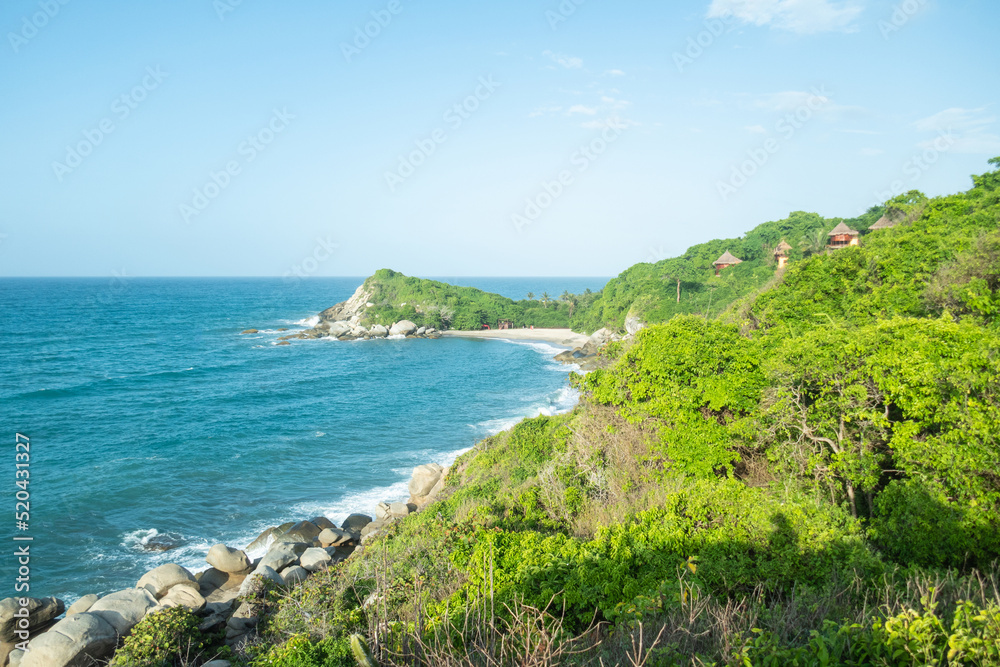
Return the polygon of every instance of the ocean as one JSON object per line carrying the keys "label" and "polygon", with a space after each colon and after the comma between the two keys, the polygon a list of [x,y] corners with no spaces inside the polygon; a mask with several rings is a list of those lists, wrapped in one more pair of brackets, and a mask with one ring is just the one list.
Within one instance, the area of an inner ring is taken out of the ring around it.
{"label": "ocean", "polygon": [[[69,604],[80,596],[131,587],[146,570],[171,561],[196,571],[205,568],[204,555],[215,542],[243,548],[268,526],[323,515],[337,522],[353,511],[372,513],[377,502],[404,499],[412,467],[429,462],[448,463],[479,440],[530,416],[567,411],[578,399],[567,383],[568,367],[551,360],[561,349],[542,343],[460,339],[355,341],[293,341],[291,346],[275,346],[277,337],[306,327],[318,312],[349,297],[362,279],[145,279],[119,277],[99,279],[0,279],[0,419],[7,441],[8,535],[31,536],[30,596],[58,596]],[[520,299],[529,293],[600,290],[605,278],[448,278],[448,282],[472,286]],[[27,531],[15,527],[15,432],[30,437],[30,515]],[[5,557],[0,566],[12,596],[18,563]]]}

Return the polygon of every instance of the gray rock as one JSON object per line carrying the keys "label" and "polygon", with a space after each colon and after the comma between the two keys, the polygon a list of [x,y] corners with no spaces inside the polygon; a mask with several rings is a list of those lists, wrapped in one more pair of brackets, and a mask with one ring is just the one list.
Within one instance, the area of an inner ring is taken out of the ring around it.
{"label": "gray rock", "polygon": [[79,613],[87,612],[93,604],[99,599],[99,596],[95,594],[90,594],[82,597],[71,605],[66,611],[66,617]]}
{"label": "gray rock", "polygon": [[246,551],[255,551],[258,549],[262,549],[268,546],[275,536],[276,531],[279,531],[278,527],[270,527],[265,530],[252,542],[247,546]]}
{"label": "gray rock", "polygon": [[98,660],[106,658],[112,654],[117,644],[118,634],[115,627],[102,617],[91,612],[82,612],[66,618],[55,624],[49,631],[35,637],[28,644],[29,649],[20,660],[20,667],[88,667]]}
{"label": "gray rock", "polygon": [[338,321],[331,324],[330,323],[329,330],[330,335],[334,337],[340,337],[351,332],[352,327],[350,323],[345,321]]}
{"label": "gray rock", "polygon": [[385,502],[381,502],[376,506],[375,515],[375,520],[382,520],[386,518],[390,515],[390,504]]}
{"label": "gray rock", "polygon": [[311,522],[306,521],[302,521],[295,524],[287,531],[277,538],[276,541],[285,542],[295,542],[310,543],[317,538],[322,529]]}
{"label": "gray rock", "polygon": [[[127,636],[134,625],[140,621],[152,607],[156,606],[156,598],[145,589],[126,589],[108,595],[96,601],[86,613],[101,617],[111,625],[120,636]],[[77,614],[69,619],[76,618],[85,614]]]}
{"label": "gray rock", "polygon": [[[23,607],[19,604],[19,598],[6,598],[0,602],[0,641],[7,643],[21,641],[27,638],[30,630],[41,626],[64,612],[65,606],[61,600],[51,597],[49,598],[26,598],[28,604]],[[28,628],[19,628],[19,620],[26,616],[28,620]]]}
{"label": "gray rock", "polygon": [[626,317],[625,324],[625,328],[629,335],[633,335],[642,329],[646,327],[646,324],[637,317],[630,314]]}
{"label": "gray rock", "polygon": [[404,320],[394,323],[389,330],[389,335],[412,335],[418,328],[416,324],[408,320]]}
{"label": "gray rock", "polygon": [[414,334],[414,335],[419,336],[424,335],[427,331],[426,327],[418,327]]}
{"label": "gray rock", "polygon": [[416,497],[427,496],[444,473],[444,468],[438,464],[432,463],[418,466],[414,470],[408,488],[411,496]]}
{"label": "gray rock", "polygon": [[371,518],[368,514],[350,514],[341,525],[341,529],[348,532],[358,532],[373,520]]}
{"label": "gray rock", "polygon": [[323,516],[318,516],[310,520],[310,522],[320,528],[321,530],[331,528],[336,528],[335,524],[327,518]]}
{"label": "gray rock", "polygon": [[158,599],[164,597],[172,587],[182,585],[197,588],[198,583],[193,575],[183,567],[172,563],[168,563],[160,566],[146,573],[138,582],[136,587],[145,589]]}
{"label": "gray rock", "polygon": [[22,664],[23,657],[25,653],[22,649],[13,649],[7,657],[7,663],[8,667],[20,667]]}
{"label": "gray rock", "polygon": [[250,606],[245,602],[240,605],[227,622],[228,627],[237,630],[244,631],[258,624],[258,617],[251,610]]}
{"label": "gray rock", "polygon": [[167,594],[160,601],[158,606],[165,607],[175,607],[180,606],[185,607],[196,613],[200,612],[206,605],[206,600],[196,589],[186,585],[178,585],[171,588]]}
{"label": "gray rock", "polygon": [[321,548],[310,548],[303,553],[300,557],[300,563],[301,567],[310,572],[315,572],[321,569],[333,560],[328,552]]}
{"label": "gray rock", "polygon": [[254,582],[258,580],[269,581],[274,583],[280,586],[284,586],[284,581],[280,575],[272,568],[262,564],[244,581],[239,590],[239,596],[244,596],[248,594],[254,586]]}
{"label": "gray rock", "polygon": [[310,571],[298,565],[294,565],[287,568],[280,573],[280,575],[285,583],[289,585],[301,582],[308,578]]}
{"label": "gray rock", "polygon": [[375,325],[369,329],[370,335],[374,338],[385,338],[389,333],[388,329],[382,325]]}
{"label": "gray rock", "polygon": [[210,549],[206,557],[206,561],[213,567],[224,572],[231,573],[245,573],[250,570],[250,561],[245,552],[236,549],[232,549],[223,544],[217,544]]}
{"label": "gray rock", "polygon": [[410,514],[411,510],[407,503],[397,502],[391,504],[389,510],[390,516],[397,517],[404,517]]}
{"label": "gray rock", "polygon": [[290,565],[298,563],[299,556],[307,550],[311,546],[303,543],[276,543],[263,557],[255,570],[259,570],[262,566],[266,566],[278,571]]}
{"label": "gray rock", "polygon": [[343,530],[335,528],[327,528],[322,531],[319,536],[319,540],[322,546],[339,546],[349,542],[352,538],[351,534]]}

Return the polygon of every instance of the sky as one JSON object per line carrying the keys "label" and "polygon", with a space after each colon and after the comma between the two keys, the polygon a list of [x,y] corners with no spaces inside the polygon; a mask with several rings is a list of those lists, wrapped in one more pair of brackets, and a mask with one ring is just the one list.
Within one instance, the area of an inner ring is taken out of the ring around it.
{"label": "sky", "polygon": [[422,276],[612,276],[635,263],[677,256],[694,243],[733,236],[797,210],[848,218],[911,188],[933,196],[965,190],[1000,152],[1000,49],[995,48],[1000,6],[995,0],[633,0],[362,1],[168,0],[85,2],[81,0],[5,0],[0,6],[0,128],[0,276],[365,276],[382,267]]}

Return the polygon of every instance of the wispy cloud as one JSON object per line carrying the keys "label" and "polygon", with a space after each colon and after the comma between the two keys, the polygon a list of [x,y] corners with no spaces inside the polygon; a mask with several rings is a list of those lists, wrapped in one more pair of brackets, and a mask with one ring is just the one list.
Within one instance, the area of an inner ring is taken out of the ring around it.
{"label": "wispy cloud", "polygon": [[619,69],[612,69],[607,72],[608,75],[613,76],[626,76],[625,72]]}
{"label": "wispy cloud", "polygon": [[529,117],[537,117],[557,113],[562,110],[561,106],[551,106],[542,106],[529,113]]}
{"label": "wispy cloud", "polygon": [[543,54],[562,67],[568,69],[579,69],[583,67],[583,62],[582,58],[569,56],[565,54],[557,53],[547,50],[542,53]]}
{"label": "wispy cloud", "polygon": [[734,17],[746,23],[761,26],[767,26],[800,34],[812,34],[831,31],[852,32],[857,30],[856,20],[865,9],[862,0],[712,0],[708,13],[709,18],[723,18]]}
{"label": "wispy cloud", "polygon": [[[916,121],[913,125],[917,131],[925,133],[931,132],[950,135],[954,143],[949,150],[956,153],[997,155],[1000,151],[1000,138],[994,129],[997,120],[996,116],[989,114],[986,107],[968,109],[955,107],[947,109],[928,117]],[[933,145],[934,139],[921,142],[920,146],[926,148]]]}
{"label": "wispy cloud", "polygon": [[569,108],[566,113],[569,115],[578,114],[592,115],[596,115],[597,109],[593,107],[589,107],[580,103]]}
{"label": "wispy cloud", "polygon": [[759,125],[746,126],[745,129],[752,133],[762,134],[766,134],[767,130],[763,126],[758,124]]}
{"label": "wispy cloud", "polygon": [[614,115],[602,120],[591,120],[580,124],[582,128],[596,130],[611,127],[626,129],[640,125],[640,122]]}

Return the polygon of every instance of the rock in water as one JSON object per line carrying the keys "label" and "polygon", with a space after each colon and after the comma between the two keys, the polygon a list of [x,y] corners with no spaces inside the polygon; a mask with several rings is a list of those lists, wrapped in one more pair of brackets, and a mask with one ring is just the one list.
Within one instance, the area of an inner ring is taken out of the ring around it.
{"label": "rock in water", "polygon": [[407,320],[403,320],[394,324],[393,324],[389,331],[389,335],[412,335],[418,328],[416,324]]}
{"label": "rock in water", "polygon": [[378,338],[383,338],[389,335],[389,330],[385,327],[381,325],[375,325],[369,330],[370,336]]}

